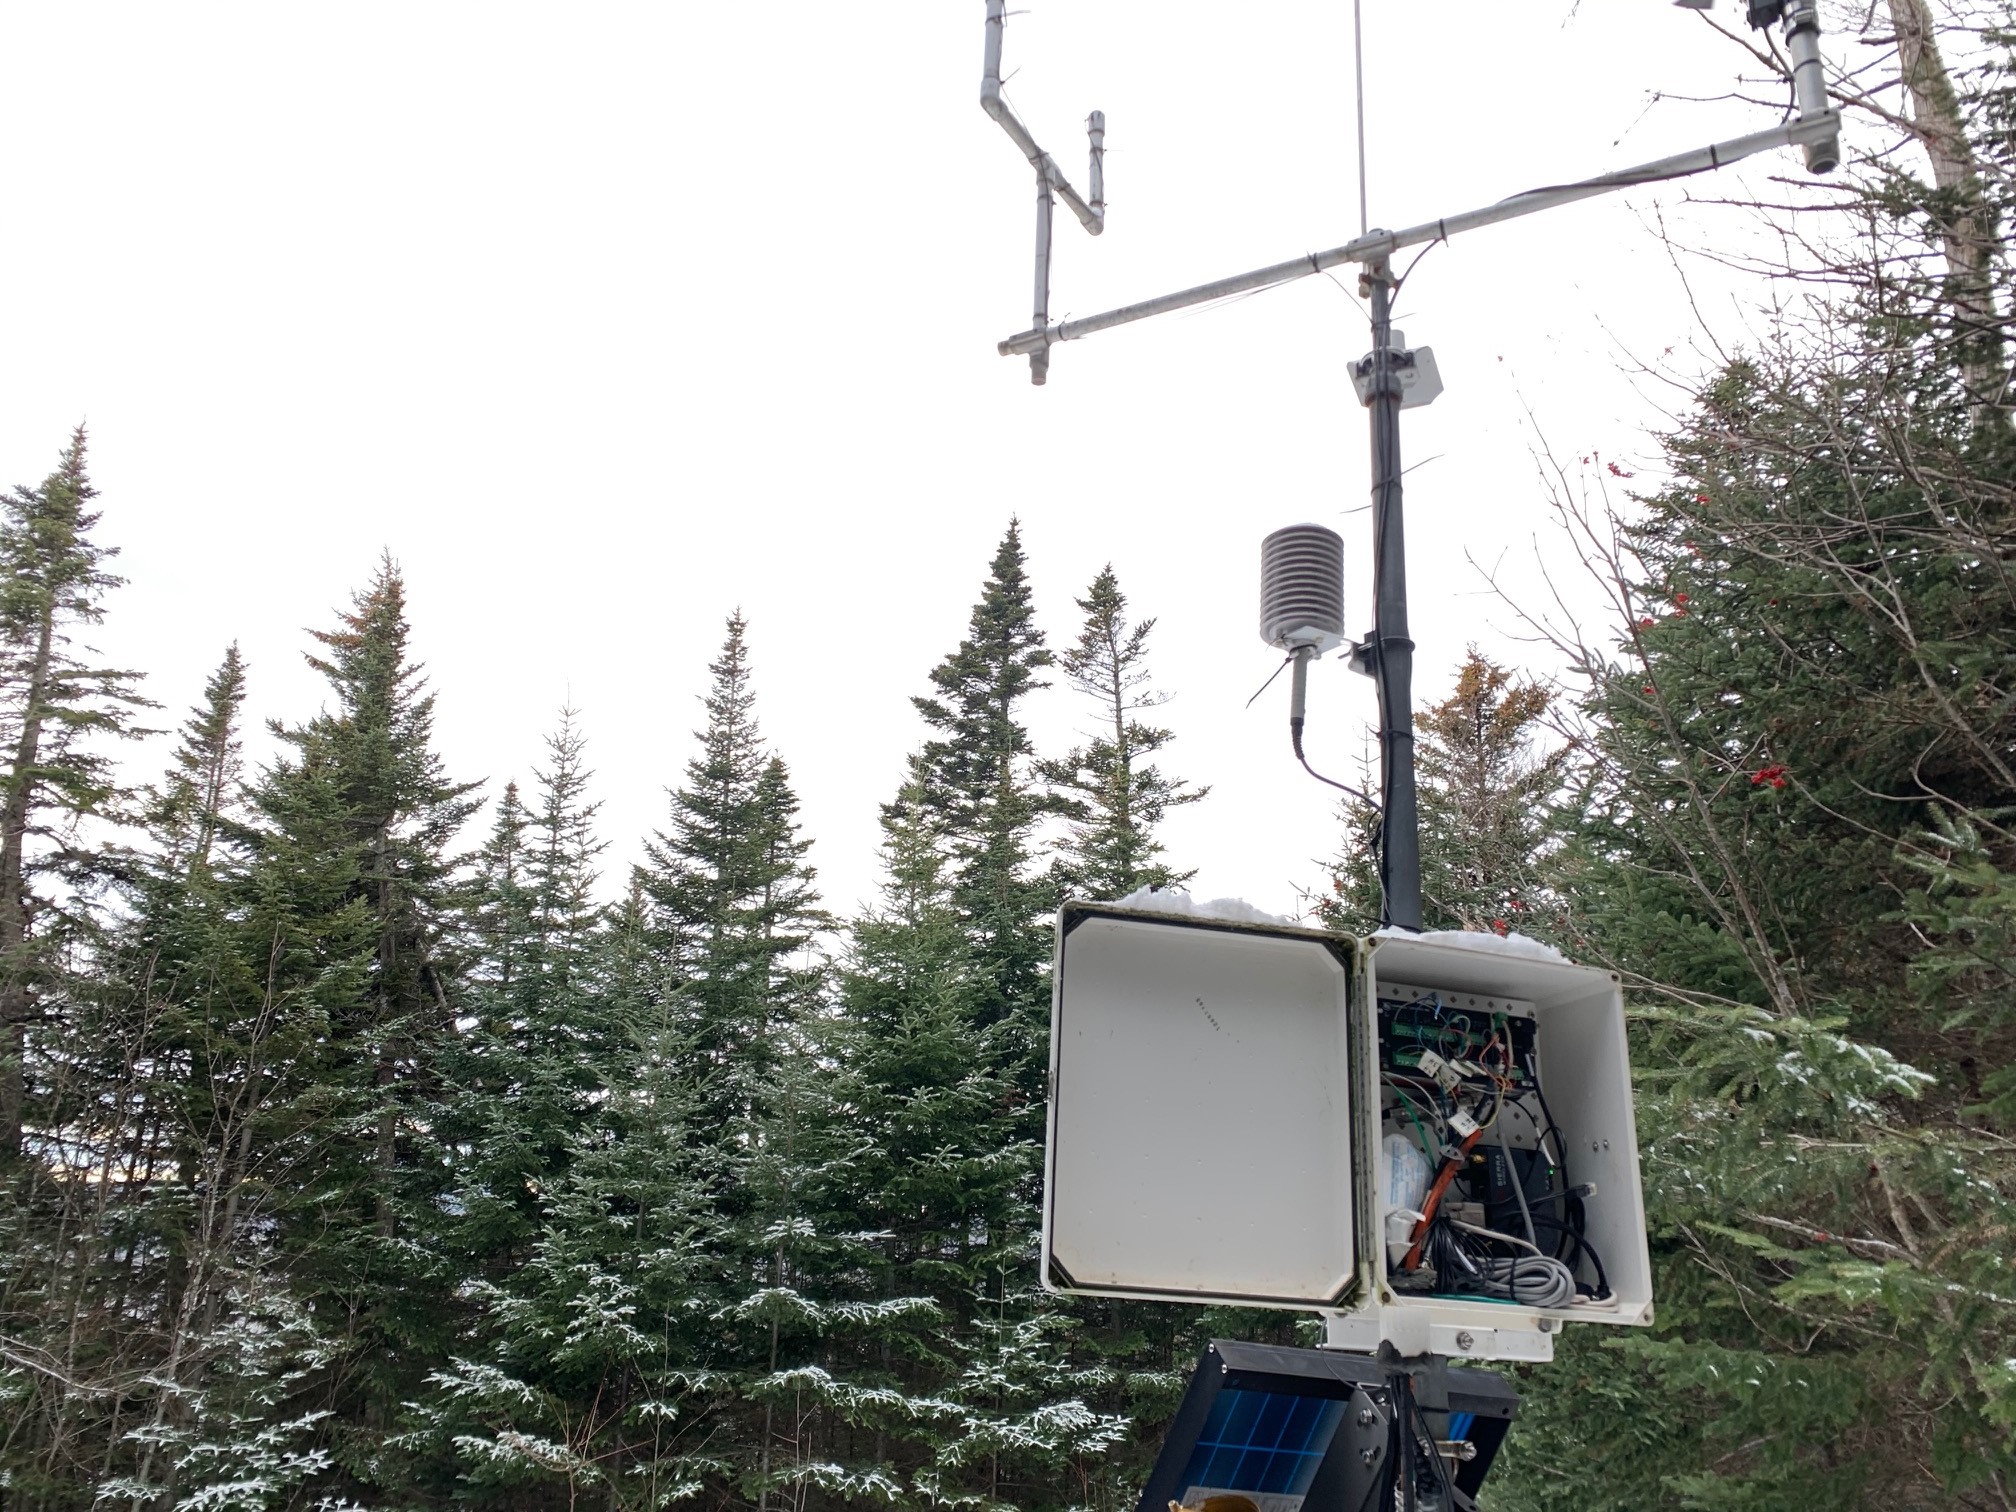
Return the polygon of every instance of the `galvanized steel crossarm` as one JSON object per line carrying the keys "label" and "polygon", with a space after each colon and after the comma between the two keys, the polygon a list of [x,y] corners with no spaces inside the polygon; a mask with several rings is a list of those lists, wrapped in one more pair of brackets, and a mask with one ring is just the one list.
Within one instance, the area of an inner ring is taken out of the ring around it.
{"label": "galvanized steel crossarm", "polygon": [[1027,355],[1050,346],[1146,318],[1307,277],[1339,266],[1374,262],[1404,248],[1445,240],[1453,235],[1610,192],[1711,170],[1775,148],[1819,142],[1839,134],[1839,112],[1828,110],[1762,131],[1626,169],[1571,183],[1527,191],[1490,205],[1396,231],[1374,230],[1344,245],[1105,312],[1019,333],[997,343],[1003,356]]}

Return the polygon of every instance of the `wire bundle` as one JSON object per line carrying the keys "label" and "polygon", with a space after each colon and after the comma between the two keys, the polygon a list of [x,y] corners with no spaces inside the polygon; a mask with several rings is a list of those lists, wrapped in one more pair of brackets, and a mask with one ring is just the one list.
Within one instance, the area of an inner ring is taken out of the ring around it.
{"label": "wire bundle", "polygon": [[[1447,1014],[1431,996],[1391,1008],[1392,1031],[1438,1053],[1459,1068],[1460,1085],[1399,1067],[1381,1070],[1382,1080],[1394,1100],[1390,1116],[1405,1122],[1438,1172],[1422,1199],[1411,1244],[1395,1271],[1431,1266],[1433,1294],[1556,1309],[1570,1308],[1584,1295],[1598,1300],[1611,1294],[1601,1259],[1585,1235],[1584,1189],[1568,1185],[1561,1139],[1528,1049],[1515,1049],[1505,1014],[1474,1022],[1466,1013]],[[1533,1124],[1539,1158],[1548,1163],[1548,1191],[1529,1200],[1526,1179],[1505,1132],[1497,1134],[1517,1223],[1500,1221],[1506,1231],[1465,1222],[1445,1211],[1451,1181],[1468,1168],[1474,1147],[1489,1138],[1507,1104],[1516,1105]],[[1460,1111],[1469,1113],[1474,1127],[1457,1143],[1451,1121]],[[1585,1264],[1596,1272],[1593,1287],[1580,1282],[1579,1271]]]}
{"label": "wire bundle", "polygon": [[1431,1224],[1423,1251],[1435,1268],[1441,1293],[1465,1293],[1542,1308],[1563,1308],[1573,1304],[1578,1289],[1571,1267],[1522,1239],[1442,1217]]}

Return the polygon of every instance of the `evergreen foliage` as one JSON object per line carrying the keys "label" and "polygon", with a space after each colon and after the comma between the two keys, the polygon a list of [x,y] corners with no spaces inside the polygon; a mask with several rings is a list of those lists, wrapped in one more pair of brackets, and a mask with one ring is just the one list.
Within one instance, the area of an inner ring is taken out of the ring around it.
{"label": "evergreen foliage", "polygon": [[722,650],[710,667],[713,679],[698,754],[687,764],[685,784],[672,794],[672,826],[649,841],[639,880],[653,907],[653,924],[707,1116],[725,1126],[746,1124],[762,1114],[757,1088],[774,1071],[781,1035],[814,982],[791,967],[825,923],[796,821],[797,802],[783,762],[765,750],[754,714],[744,619],[730,615]]}
{"label": "evergreen foliage", "polygon": [[[1554,696],[1538,683],[1520,681],[1472,647],[1448,698],[1416,714],[1417,805],[1420,818],[1423,919],[1426,929],[1538,933],[1555,925],[1543,865],[1548,849],[1544,815],[1568,776],[1570,750],[1549,736],[1545,721]],[[1312,898],[1312,912],[1331,926],[1363,932],[1375,927],[1383,912],[1376,859],[1377,815],[1357,805],[1344,809],[1345,846],[1332,871],[1330,890]]]}
{"label": "evergreen foliage", "polygon": [[1039,763],[1054,809],[1070,821],[1055,869],[1060,891],[1098,899],[1117,899],[1144,887],[1167,888],[1186,882],[1195,872],[1176,872],[1157,859],[1164,849],[1155,832],[1168,810],[1198,802],[1209,792],[1164,775],[1150,759],[1173,739],[1172,731],[1145,723],[1136,716],[1164,705],[1168,695],[1150,688],[1145,646],[1155,619],[1129,624],[1125,599],[1110,563],[1098,574],[1078,606],[1086,617],[1078,641],[1058,657],[1068,680],[1100,710],[1101,730],[1064,756]]}
{"label": "evergreen foliage", "polygon": [[1037,675],[1054,661],[1036,624],[1018,523],[1011,521],[970,618],[967,637],[929,675],[935,693],[912,700],[932,733],[913,763],[918,798],[949,849],[948,898],[970,939],[983,1017],[1002,1018],[1033,1001],[1046,952],[1031,925],[1053,896],[1047,882],[1029,873],[1035,828],[1046,807],[1034,781],[1032,745],[1020,711],[1023,699],[1045,685]]}
{"label": "evergreen foliage", "polygon": [[1650,1337],[1571,1341],[1566,1378],[1537,1376],[1501,1507],[2009,1507],[2016,1485],[2007,1234],[2016,1215],[2006,1071],[2015,1042],[2005,982],[2016,602],[2010,591],[2011,420],[1998,316],[2011,294],[1996,225],[2011,182],[2006,38],[1989,37],[1992,65],[1951,92],[1914,3],[1897,4],[1906,84],[1938,181],[1916,183],[1897,159],[1862,187],[1863,235],[1834,249],[1823,276],[1849,296],[1760,340],[1713,375],[1665,442],[1667,483],[1613,509],[1601,497],[1615,464],[1560,471],[1556,502],[1616,613],[1605,636],[1559,638],[1584,679],[1573,724],[1582,763],[1546,866],[1566,907],[1562,943],[1636,981],[1640,1111],[1661,1323]]}
{"label": "evergreen foliage", "polygon": [[[105,568],[115,551],[91,540],[100,516],[88,507],[98,493],[87,475],[87,433],[78,425],[55,470],[36,488],[17,487],[0,499],[0,736],[5,742],[5,767],[0,772],[0,1171],[21,1154],[30,1092],[28,1027],[45,996],[61,993],[62,955],[74,930],[89,927],[66,907],[64,894],[94,872],[94,858],[78,834],[80,822],[118,815],[124,799],[103,742],[134,734],[131,711],[149,704],[136,688],[141,673],[95,667],[76,657],[70,632],[103,619],[103,597],[122,582]],[[54,889],[36,886],[45,877],[57,880]]]}

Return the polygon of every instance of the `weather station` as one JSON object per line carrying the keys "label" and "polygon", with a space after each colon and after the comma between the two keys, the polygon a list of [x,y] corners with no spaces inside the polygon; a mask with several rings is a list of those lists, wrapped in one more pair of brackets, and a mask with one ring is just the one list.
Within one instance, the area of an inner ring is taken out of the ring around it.
{"label": "weather station", "polygon": [[1359,62],[1360,236],[1339,246],[1086,317],[1050,322],[1053,208],[1060,197],[1090,234],[1104,230],[1104,115],[1090,114],[1088,191],[1081,195],[1002,96],[1005,0],[987,0],[982,103],[1035,170],[1036,219],[1033,321],[997,346],[1045,384],[1053,348],[1108,329],[1351,265],[1370,304],[1371,349],[1349,367],[1371,431],[1374,624],[1361,640],[1346,633],[1341,537],[1323,525],[1289,524],[1261,542],[1261,635],[1290,669],[1289,734],[1294,758],[1318,780],[1302,751],[1310,664],[1333,650],[1376,683],[1381,782],[1377,799],[1332,782],[1375,809],[1383,919],[1365,936],[1095,901],[1068,901],[1057,918],[1042,1249],[1045,1285],[1064,1293],[1312,1311],[1324,1319],[1324,1346],[1303,1350],[1217,1340],[1199,1362],[1138,1507],[1145,1512],[1352,1512],[1372,1508],[1468,1510],[1515,1416],[1518,1396],[1504,1376],[1452,1361],[1548,1361],[1563,1327],[1650,1325],[1654,1311],[1620,979],[1528,940],[1422,930],[1399,416],[1442,390],[1433,354],[1392,329],[1396,253],[1598,195],[1702,173],[1793,145],[1816,175],[1838,167],[1840,118],[1827,102],[1816,0],[1737,0],[1752,28],[1781,38],[1793,109],[1771,128],[1623,170],[1537,189],[1397,231],[1365,225],[1362,47]]}

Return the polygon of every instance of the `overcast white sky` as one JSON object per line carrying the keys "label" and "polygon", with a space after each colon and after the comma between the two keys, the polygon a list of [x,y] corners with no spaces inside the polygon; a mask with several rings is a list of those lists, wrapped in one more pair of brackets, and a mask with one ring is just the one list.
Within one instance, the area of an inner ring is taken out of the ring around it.
{"label": "overcast white sky", "polygon": [[[1177,771],[1215,791],[1167,827],[1175,860],[1202,868],[1195,888],[1286,912],[1336,842],[1331,796],[1291,765],[1281,691],[1241,709],[1276,660],[1255,634],[1258,540],[1278,524],[1313,518],[1345,533],[1356,623],[1368,620],[1365,422],[1343,368],[1367,343],[1356,302],[1325,279],[1062,347],[1043,390],[993,344],[1028,323],[1032,184],[1026,164],[978,106],[982,0],[890,0],[858,5],[9,3],[0,18],[0,481],[39,481],[77,420],[88,420],[108,542],[128,578],[97,641],[112,663],[144,667],[171,723],[234,637],[250,660],[254,717],[303,718],[322,696],[300,653],[388,548],[408,575],[416,646],[439,694],[439,744],[457,777],[525,777],[563,702],[584,711],[613,883],[665,811],[727,612],[750,616],[762,724],[794,770],[830,902],[845,910],[875,887],[875,815],[921,732],[907,699],[957,640],[1007,518],[1019,513],[1051,643],[1075,634],[1073,599],[1108,560],[1154,635]],[[1081,180],[1084,113],[1107,111],[1109,230],[1093,242],[1060,210],[1052,311],[1083,314],[1343,242],[1358,231],[1348,1],[1034,0],[1008,27],[1009,93],[1041,141]],[[1657,417],[1634,357],[1693,368],[1694,312],[1652,221],[1684,199],[1677,185],[1473,234],[1432,251],[1402,298],[1403,330],[1436,350],[1448,393],[1405,424],[1418,696],[1435,697],[1466,643],[1531,661],[1465,559],[1559,555],[1534,471],[1528,407],[1558,449],[1639,464]],[[1690,14],[1655,0],[1365,0],[1373,223],[1397,226],[1768,125],[1772,111],[1670,98],[1726,94],[1743,60]],[[1348,776],[1371,711],[1370,684],[1326,660],[1313,678],[1311,755]],[[1693,293],[1726,335],[1748,290],[1698,265]],[[1060,686],[1032,712],[1052,751],[1088,719]],[[1697,241],[1738,234],[1729,217],[1679,212]]]}

